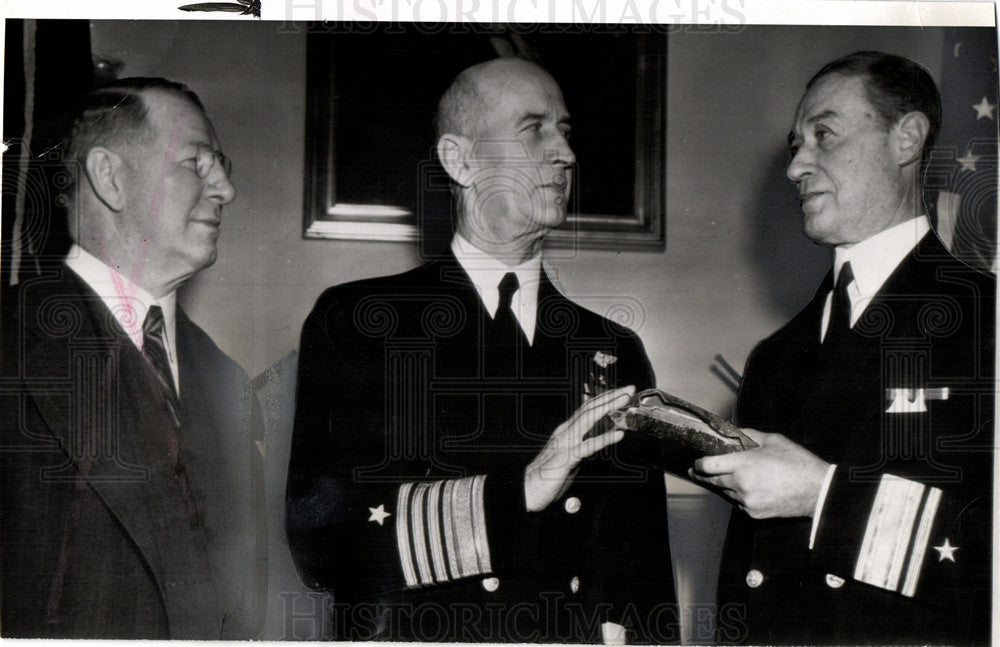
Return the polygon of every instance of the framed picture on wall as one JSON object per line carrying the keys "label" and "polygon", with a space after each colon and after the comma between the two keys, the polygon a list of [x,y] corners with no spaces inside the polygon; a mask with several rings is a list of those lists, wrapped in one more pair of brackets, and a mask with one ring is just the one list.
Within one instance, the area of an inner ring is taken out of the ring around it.
{"label": "framed picture on wall", "polygon": [[558,247],[663,250],[665,243],[665,151],[666,35],[643,27],[558,25],[485,27],[453,24],[432,33],[410,25],[381,24],[337,32],[337,24],[313,25],[307,39],[306,178],[303,233],[306,238],[406,241],[450,235],[452,214],[449,179],[435,157],[434,115],[438,99],[458,72],[475,63],[500,56],[525,56],[549,70],[560,84],[574,125],[571,145],[577,157],[567,223],[547,237],[547,244]]}

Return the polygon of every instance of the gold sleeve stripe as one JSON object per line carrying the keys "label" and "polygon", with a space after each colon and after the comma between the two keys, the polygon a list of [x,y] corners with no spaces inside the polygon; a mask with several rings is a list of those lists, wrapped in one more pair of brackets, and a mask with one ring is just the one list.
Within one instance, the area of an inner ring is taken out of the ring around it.
{"label": "gold sleeve stripe", "polygon": [[471,493],[472,477],[456,480],[452,498],[452,509],[453,529],[458,549],[461,573],[462,578],[478,574],[478,562],[474,542],[474,532],[471,507]]}
{"label": "gold sleeve stripe", "polygon": [[457,540],[454,533],[453,524],[452,507],[451,503],[455,484],[455,480],[449,480],[444,483],[442,494],[441,508],[442,510],[442,532],[444,536],[446,553],[448,558],[449,572],[451,577],[455,579],[461,577],[461,569],[458,552],[457,544]]}
{"label": "gold sleeve stripe", "polygon": [[402,569],[407,586],[411,588],[418,586],[419,584],[410,547],[410,534],[408,526],[410,493],[413,487],[413,483],[404,483],[400,488],[397,496],[396,523],[397,545]]}
{"label": "gold sleeve stripe", "polygon": [[427,501],[426,510],[427,514],[426,523],[428,531],[428,542],[430,547],[435,580],[439,582],[450,581],[444,557],[444,544],[442,524],[440,517],[440,496],[444,481],[437,481],[429,485],[426,497]]}
{"label": "gold sleeve stripe", "polygon": [[485,519],[484,494],[485,474],[466,478],[425,483],[405,483],[399,489],[397,505],[397,542],[399,555],[407,586],[411,588],[452,581],[459,578],[480,575],[491,571],[491,561]]}
{"label": "gold sleeve stripe", "polygon": [[413,501],[410,509],[412,530],[411,535],[416,557],[416,562],[420,576],[421,584],[432,584],[435,580],[431,571],[425,532],[425,500],[428,487],[427,483],[419,483],[415,485]]}
{"label": "gold sleeve stripe", "polygon": [[485,476],[475,476],[473,480],[471,493],[472,499],[472,523],[474,530],[474,538],[480,573],[492,572],[492,568],[484,515],[484,490]]}
{"label": "gold sleeve stripe", "polygon": [[933,487],[929,490],[917,531],[904,583],[901,593],[905,596],[914,597],[922,569],[926,552],[929,542],[931,530],[943,492],[937,488]]}
{"label": "gold sleeve stripe", "polygon": [[869,518],[855,570],[854,578],[869,584],[894,591],[898,590],[899,582],[907,556],[917,514],[926,488],[923,484],[887,474],[882,477]]}

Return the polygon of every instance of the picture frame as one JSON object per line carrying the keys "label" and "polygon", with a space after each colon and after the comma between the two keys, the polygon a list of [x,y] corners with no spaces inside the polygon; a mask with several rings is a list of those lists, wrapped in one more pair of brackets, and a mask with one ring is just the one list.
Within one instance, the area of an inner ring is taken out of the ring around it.
{"label": "picture frame", "polygon": [[336,31],[336,25],[315,25],[309,30],[307,60],[306,169],[303,238],[385,241],[416,241],[451,235],[450,181],[434,154],[433,114],[438,99],[461,68],[501,55],[524,56],[546,66],[560,84],[574,124],[571,144],[577,156],[567,222],[545,238],[547,247],[661,251],[665,248],[666,90],[666,35],[643,27],[610,25],[473,27],[466,25],[430,33],[408,25],[382,23],[365,33]]}

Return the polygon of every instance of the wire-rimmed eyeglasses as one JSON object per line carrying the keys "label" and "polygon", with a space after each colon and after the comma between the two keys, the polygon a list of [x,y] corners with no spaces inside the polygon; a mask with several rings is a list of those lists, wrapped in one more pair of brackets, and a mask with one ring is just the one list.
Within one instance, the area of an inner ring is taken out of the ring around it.
{"label": "wire-rimmed eyeglasses", "polygon": [[210,146],[206,144],[200,144],[197,151],[196,158],[196,168],[198,176],[203,179],[208,177],[217,162],[228,177],[231,177],[233,167],[231,159],[226,156],[221,150],[214,149]]}

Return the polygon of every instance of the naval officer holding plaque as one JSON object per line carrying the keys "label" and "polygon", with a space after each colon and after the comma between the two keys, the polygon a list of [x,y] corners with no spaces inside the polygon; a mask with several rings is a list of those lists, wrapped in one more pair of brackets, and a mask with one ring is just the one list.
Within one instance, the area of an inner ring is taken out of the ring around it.
{"label": "naval officer holding plaque", "polygon": [[719,633],[720,642],[779,643],[985,643],[989,640],[995,335],[995,278],[970,268],[949,254],[931,229],[922,207],[921,172],[941,120],[940,96],[930,74],[912,61],[876,52],[860,52],[828,64],[810,82],[797,110],[789,140],[792,158],[786,172],[801,197],[804,233],[816,242],[834,248],[834,265],[815,297],[791,322],[757,346],[749,359],[737,401],[735,420],[761,446],[754,450],[698,459],[691,476],[717,489],[737,505],[728,532],[719,585],[720,614],[740,620]]}
{"label": "naval officer holding plaque", "polygon": [[660,468],[621,465],[602,449],[623,439],[620,429],[585,437],[600,417],[629,401],[629,384],[640,390],[653,386],[653,372],[636,334],[572,302],[555,289],[542,264],[542,244],[547,233],[564,222],[575,156],[569,144],[569,114],[556,81],[537,64],[509,57],[472,66],[458,76],[439,102],[437,155],[452,181],[457,213],[456,233],[448,255],[401,275],[376,278],[334,287],[322,294],[302,331],[295,423],[287,491],[289,543],[305,583],[334,592],[334,625],[339,639],[490,642],[676,642],[680,639],[669,553],[664,482]]}

